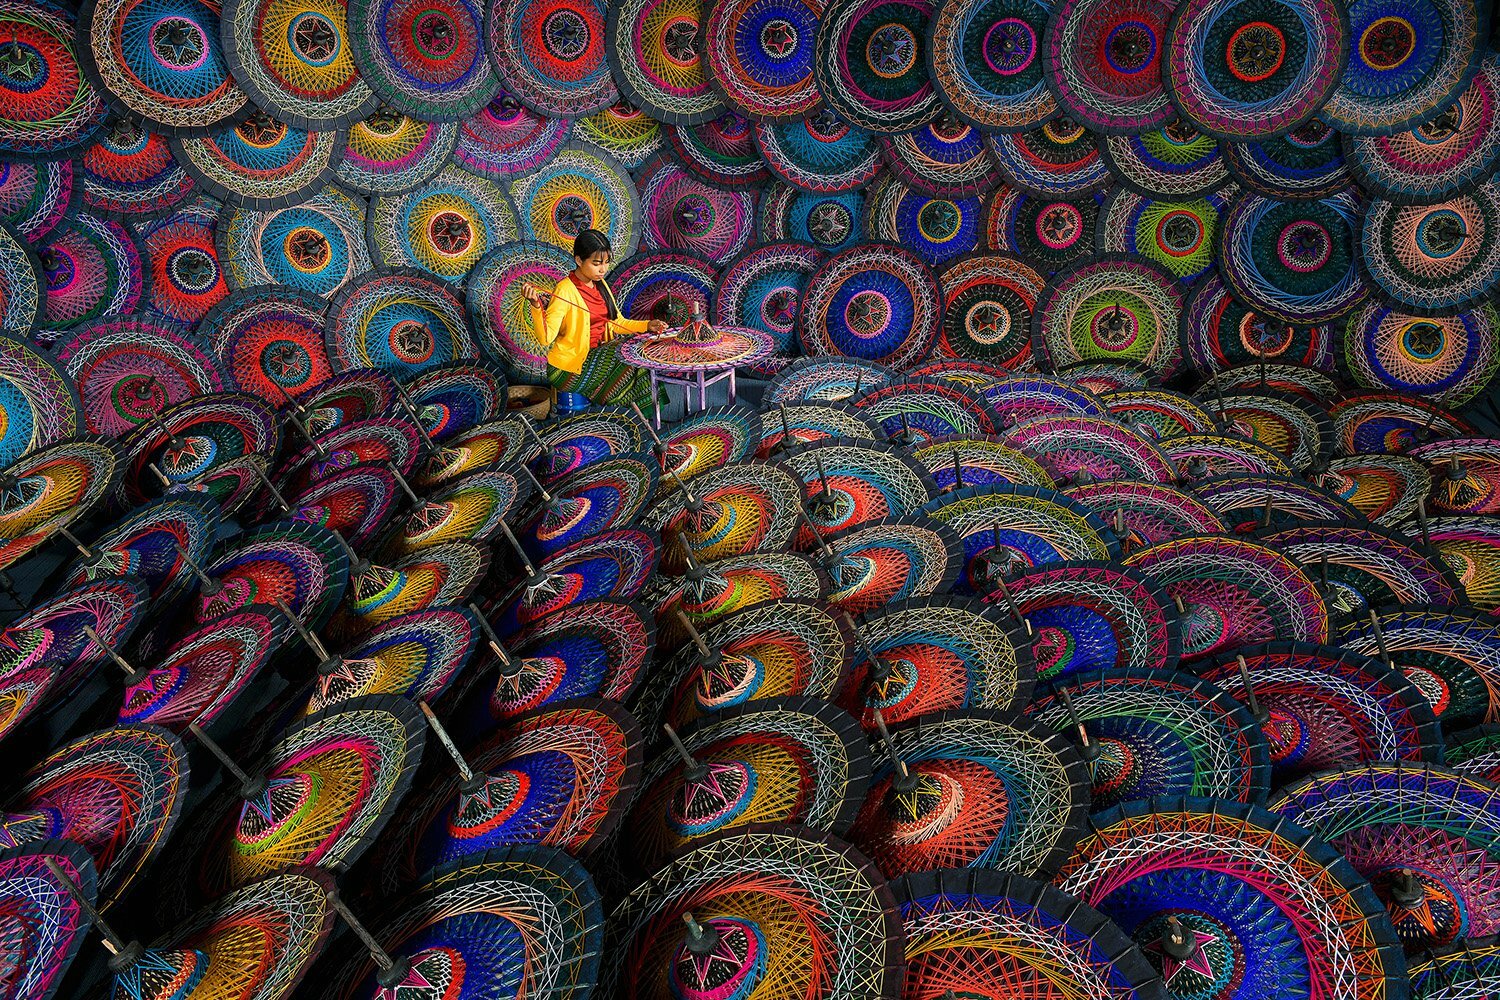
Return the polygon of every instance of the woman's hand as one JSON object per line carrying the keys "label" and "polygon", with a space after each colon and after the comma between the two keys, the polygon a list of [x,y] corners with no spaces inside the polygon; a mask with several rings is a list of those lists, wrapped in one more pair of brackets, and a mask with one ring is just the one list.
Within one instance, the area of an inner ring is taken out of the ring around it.
{"label": "woman's hand", "polygon": [[537,287],[529,282],[523,282],[522,291],[523,297],[533,306],[539,308],[545,308],[546,300],[550,298],[550,294]]}
{"label": "woman's hand", "polygon": [[668,328],[668,324],[664,320],[658,319],[652,319],[648,322],[647,333],[658,334],[665,332]]}

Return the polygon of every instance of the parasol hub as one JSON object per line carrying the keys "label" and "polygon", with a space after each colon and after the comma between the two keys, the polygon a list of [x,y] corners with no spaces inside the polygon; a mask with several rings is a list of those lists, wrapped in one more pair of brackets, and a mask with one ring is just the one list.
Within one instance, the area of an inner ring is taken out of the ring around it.
{"label": "parasol hub", "polygon": [[1197,949],[1197,944],[1193,935],[1182,924],[1178,917],[1168,917],[1167,926],[1163,931],[1160,943],[1163,952],[1180,961],[1185,961],[1193,956]]}
{"label": "parasol hub", "polygon": [[719,934],[713,926],[704,926],[697,921],[691,912],[683,914],[683,920],[687,927],[687,931],[684,941],[684,946],[691,954],[702,957],[712,954],[719,942]]}
{"label": "parasol hub", "polygon": [[702,301],[694,301],[688,322],[684,324],[676,336],[679,342],[689,344],[707,343],[717,339],[719,335],[707,321]]}
{"label": "parasol hub", "polygon": [[1397,905],[1405,909],[1419,909],[1425,902],[1426,896],[1422,882],[1415,871],[1409,868],[1401,870],[1389,884],[1389,890],[1392,901]]}
{"label": "parasol hub", "polygon": [[145,954],[145,947],[137,940],[131,940],[112,955],[107,962],[107,967],[112,974],[118,975],[130,969],[138,963]]}

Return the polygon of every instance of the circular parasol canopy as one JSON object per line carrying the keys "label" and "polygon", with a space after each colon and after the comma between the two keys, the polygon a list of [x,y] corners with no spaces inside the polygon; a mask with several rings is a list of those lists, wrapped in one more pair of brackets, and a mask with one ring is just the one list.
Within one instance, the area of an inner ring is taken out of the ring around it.
{"label": "circular parasol canopy", "polygon": [[613,911],[606,926],[604,951],[620,959],[603,967],[600,984],[606,994],[632,1000],[666,995],[676,983],[685,995],[708,995],[723,989],[725,982],[747,995],[760,991],[777,996],[813,995],[831,1000],[895,1000],[900,994],[901,967],[900,922],[890,890],[866,857],[847,845],[803,826],[756,826],[724,833],[683,851],[626,896]]}
{"label": "circular parasol canopy", "polygon": [[14,996],[47,1000],[55,994],[87,933],[90,918],[64,882],[48,866],[55,863],[66,878],[91,902],[96,892],[96,876],[87,850],[67,840],[46,840],[15,847],[0,848],[0,896],[7,914],[8,933],[25,952],[15,955],[29,960],[16,962],[6,977],[7,988]]}
{"label": "circular parasol canopy", "polygon": [[1161,442],[1162,451],[1178,470],[1178,485],[1192,486],[1217,476],[1240,475],[1285,479],[1296,474],[1277,451],[1241,437],[1218,433],[1180,435]]}
{"label": "circular parasol canopy", "polygon": [[554,553],[541,563],[523,566],[522,576],[503,603],[500,631],[507,634],[519,627],[560,608],[587,600],[608,598],[629,599],[641,593],[649,579],[657,572],[661,549],[660,538],[655,532],[632,528],[621,528],[602,532],[572,543]]}
{"label": "circular parasol canopy", "polygon": [[146,612],[147,589],[143,583],[121,577],[94,581],[34,603],[0,631],[0,677],[45,663],[56,673],[55,694],[64,694],[90,669],[102,663],[108,654],[85,630],[91,630],[105,645],[117,649],[126,645]]}
{"label": "circular parasol canopy", "polygon": [[769,171],[760,155],[754,139],[755,127],[752,121],[735,111],[729,111],[710,121],[696,125],[675,125],[668,128],[667,137],[673,152],[684,167],[693,175],[711,186],[728,189],[759,186],[769,178]]}
{"label": "circular parasol canopy", "polygon": [[1100,361],[1131,362],[1145,365],[1165,379],[1181,367],[1181,349],[1176,335],[1183,297],[1170,271],[1150,261],[1122,255],[1101,254],[1054,274],[1032,317],[1033,347],[1043,368],[1060,369],[1075,363]]}
{"label": "circular parasol canopy", "polygon": [[1146,388],[1142,389],[1124,389],[1104,394],[1101,399],[1107,407],[1110,415],[1146,437],[1157,440],[1187,433],[1211,433],[1221,428],[1216,418],[1187,395],[1166,389]]}
{"label": "circular parasol canopy", "polygon": [[714,336],[704,340],[684,336],[686,329],[665,336],[648,334],[632,338],[621,345],[620,356],[625,363],[639,368],[674,373],[701,371],[713,372],[727,367],[749,365],[768,357],[774,352],[776,345],[770,334],[755,328],[718,325],[711,328]]}
{"label": "circular parasol canopy", "polygon": [[541,472],[545,480],[554,480],[599,459],[616,455],[640,453],[644,448],[643,422],[630,411],[619,407],[593,409],[568,417],[545,429],[540,435],[545,446]]}
{"label": "circular parasol canopy", "polygon": [[852,400],[851,405],[877,424],[887,441],[911,449],[944,437],[993,434],[1001,426],[997,416],[980,394],[960,384],[934,377],[909,377],[863,393]]}
{"label": "circular parasol canopy", "polygon": [[679,736],[672,732],[674,750],[663,749],[644,769],[640,791],[623,830],[628,850],[639,872],[653,873],[675,853],[725,831],[763,823],[794,824],[840,836],[847,829],[862,802],[870,771],[869,752],[863,731],[849,715],[817,698],[795,697],[749,703],[704,720]]}
{"label": "circular parasol canopy", "polygon": [[829,256],[809,279],[798,322],[799,338],[805,353],[863,358],[901,368],[926,354],[941,323],[942,294],[935,275],[916,254],[896,244],[867,242]]}
{"label": "circular parasol canopy", "polygon": [[753,461],[723,466],[698,476],[689,483],[656,501],[640,516],[642,525],[661,532],[663,573],[679,575],[686,570],[685,554],[699,561],[752,553],[762,548],[777,549],[788,545],[799,525],[803,486],[793,473],[778,463]]}
{"label": "circular parasol canopy", "polygon": [[1162,56],[1171,6],[1135,0],[1123,3],[1106,3],[1099,0],[1066,0],[1052,8],[1043,41],[1043,62],[1051,88],[1064,112],[1098,131],[1138,133],[1168,121],[1172,111],[1162,87]]}
{"label": "circular parasol canopy", "polygon": [[805,445],[826,440],[842,439],[846,441],[880,441],[884,436],[877,424],[865,414],[846,404],[813,401],[769,404],[761,416],[762,433],[755,457],[775,459],[795,454]]}
{"label": "circular parasol canopy", "polygon": [[306,446],[283,461],[278,468],[277,483],[288,496],[300,496],[310,489],[347,473],[352,469],[362,467],[407,475],[412,472],[423,444],[418,427],[408,420],[398,417],[379,417],[345,424],[311,438]]}
{"label": "circular parasol canopy", "polygon": [[1058,114],[1058,104],[1044,77],[1045,60],[1041,50],[1050,4],[1029,0],[1013,3],[991,0],[966,0],[960,3],[938,5],[930,22],[927,39],[929,67],[939,95],[949,112],[982,129],[1007,132],[1024,131]]}
{"label": "circular parasol canopy", "polygon": [[117,438],[155,418],[164,408],[226,388],[218,364],[188,338],[164,326],[146,320],[128,319],[92,323],[78,329],[57,345],[56,357],[79,391],[85,425],[89,431]]}
{"label": "circular parasol canopy", "polygon": [[1462,590],[1468,603],[1483,610],[1493,611],[1500,606],[1500,524],[1493,518],[1482,516],[1462,516],[1429,520],[1423,536],[1436,551]]}
{"label": "circular parasol canopy", "polygon": [[753,190],[729,190],[704,182],[665,153],[656,156],[637,172],[644,244],[647,249],[675,250],[695,255],[719,267],[746,249],[753,235],[756,197]]}
{"label": "circular parasol canopy", "polygon": [[573,268],[573,262],[569,252],[549,243],[530,241],[511,243],[494,249],[474,266],[467,286],[466,299],[467,312],[476,337],[486,353],[498,361],[509,378],[520,384],[541,382],[546,374],[546,348],[536,337],[531,319],[531,309],[522,292],[524,282],[530,282],[542,288],[551,288]]}
{"label": "circular parasol canopy", "polygon": [[1095,673],[1075,674],[1042,688],[1026,711],[1029,717],[1075,742],[1092,778],[1091,807],[1096,814],[1117,804],[1157,796],[1190,794],[1233,802],[1262,802],[1270,790],[1271,774],[1267,744],[1249,711],[1219,686],[1180,671],[1112,668]]}
{"label": "circular parasol canopy", "polygon": [[657,628],[646,608],[639,603],[614,600],[596,600],[577,603],[534,620],[509,637],[502,649],[504,656],[490,647],[498,662],[497,676],[485,699],[486,718],[493,721],[507,720],[543,706],[575,698],[596,697],[623,703],[644,677],[658,647]]}
{"label": "circular parasol canopy", "polygon": [[571,254],[572,241],[583,228],[595,228],[606,234],[616,255],[622,258],[636,252],[643,230],[640,198],[625,166],[602,148],[583,141],[569,142],[545,167],[513,179],[510,191],[520,216],[523,239],[551,243]]}
{"label": "circular parasol canopy", "polygon": [[1199,674],[1247,705],[1269,746],[1274,786],[1279,787],[1317,771],[1376,761],[1443,761],[1442,735],[1430,705],[1418,687],[1395,668],[1351,650],[1298,642],[1275,642],[1229,651],[1199,665]]}
{"label": "circular parasol canopy", "polygon": [[1313,480],[1322,489],[1346,501],[1376,524],[1395,526],[1416,515],[1419,503],[1423,503],[1431,488],[1433,478],[1425,465],[1415,459],[1397,455],[1375,454],[1331,459],[1326,471]]}
{"label": "circular parasol canopy", "polygon": [[1462,438],[1454,440],[1437,441],[1410,449],[1405,453],[1426,464],[1433,474],[1432,488],[1427,499],[1429,509],[1462,514],[1492,514],[1500,512],[1500,442],[1489,438]]}
{"label": "circular parasol canopy", "polygon": [[1280,638],[1322,643],[1328,636],[1328,615],[1324,599],[1308,576],[1291,559],[1269,547],[1237,538],[1222,536],[1185,537],[1151,546],[1127,557],[1125,563],[1153,577],[1180,606],[1184,661],[1192,661],[1225,649]]}
{"label": "circular parasol canopy", "polygon": [[410,880],[433,866],[471,857],[489,849],[514,844],[538,844],[586,856],[611,836],[640,779],[642,734],[630,714],[612,702],[589,698],[556,703],[519,716],[472,748],[458,754],[464,763],[413,794],[387,839],[381,878],[388,889]]}
{"label": "circular parasol canopy", "polygon": [[1304,472],[1319,466],[1332,455],[1335,436],[1332,420],[1322,406],[1296,395],[1269,389],[1257,389],[1220,393],[1211,398],[1204,396],[1201,403],[1229,428],[1254,442],[1277,452],[1295,469]]}
{"label": "circular parasol canopy", "polygon": [[820,602],[808,599],[776,598],[747,607],[706,625],[700,632],[701,648],[696,642],[684,647],[647,675],[631,703],[636,715],[649,723],[660,721],[681,729],[699,719],[742,704],[795,695],[832,699],[847,671],[854,636],[845,619]]}
{"label": "circular parasol canopy", "polygon": [[1390,983],[1402,979],[1404,966],[1397,937],[1370,887],[1337,852],[1303,829],[1260,807],[1202,799],[1165,798],[1126,804],[1090,819],[1088,830],[1053,883],[1109,916],[1142,948],[1173,993],[1214,995],[1231,980],[1266,996],[1314,996],[1329,989],[1355,1000],[1385,996]]}
{"label": "circular parasol canopy", "polygon": [[764,403],[825,402],[845,402],[858,397],[866,390],[889,384],[895,376],[892,370],[883,365],[861,358],[807,357],[796,360],[771,380],[764,397]]}
{"label": "circular parasol canopy", "polygon": [[1500,369],[1500,316],[1493,305],[1483,302],[1471,310],[1444,317],[1422,317],[1376,303],[1367,303],[1350,316],[1343,342],[1343,365],[1351,381],[1365,389],[1414,394],[1440,404],[1460,407],[1485,390]]}
{"label": "circular parasol canopy", "polygon": [[1035,460],[1004,444],[998,436],[983,435],[967,436],[956,435],[931,439],[912,450],[911,455],[926,468],[940,490],[962,489],[969,486],[998,485],[1036,486],[1051,489],[1054,484],[1051,477]]}
{"label": "circular parasol canopy", "polygon": [[874,134],[850,124],[829,108],[823,107],[802,121],[759,121],[755,127],[755,139],[762,158],[773,175],[784,183],[783,194],[793,196],[796,190],[832,195],[857,191],[879,175],[883,166],[879,145]]}
{"label": "circular parasol canopy", "polygon": [[149,668],[139,669],[129,677],[117,718],[121,725],[153,724],[180,733],[193,724],[208,728],[223,714],[241,715],[241,698],[248,705],[264,699],[262,692],[273,684],[260,673],[279,652],[288,633],[285,617],[269,605],[253,605],[210,620],[187,634],[162,653]]}
{"label": "circular parasol canopy", "polygon": [[709,14],[702,3],[677,0],[633,0],[608,8],[603,43],[608,66],[623,99],[656,119],[669,124],[702,124],[724,113],[725,103],[719,91],[712,86],[700,39]]}
{"label": "circular parasol canopy", "polygon": [[1180,619],[1168,594],[1148,576],[1132,569],[1100,561],[1073,561],[1026,571],[1004,581],[1005,586],[988,596],[1021,622],[1031,640],[1037,675],[1040,680],[1052,681],[1078,674],[1112,669],[1139,670],[1175,668],[1181,649]]}
{"label": "circular parasol canopy", "polygon": [[229,385],[280,406],[287,394],[295,397],[322,384],[332,375],[322,335],[322,318],[326,303],[314,294],[290,288],[262,286],[232,293],[204,317],[200,328],[207,333],[207,342]]}
{"label": "circular parasol canopy", "polygon": [[360,121],[349,124],[346,144],[334,161],[335,174],[342,184],[359,193],[374,194],[405,190],[420,184],[447,163],[456,146],[458,127],[454,122],[431,122],[406,116],[389,107],[379,107]]}
{"label": "circular parasol canopy", "polygon": [[1495,786],[1474,776],[1423,763],[1373,763],[1320,773],[1281,789],[1269,808],[1319,835],[1372,884],[1408,953],[1454,944],[1460,937],[1485,936],[1495,932],[1489,904],[1500,876],[1492,857],[1500,848],[1500,807]]}
{"label": "circular parasol canopy", "polygon": [[893,603],[946,592],[963,569],[963,542],[949,529],[920,513],[885,519],[823,537],[830,554],[823,558],[832,584],[827,601],[850,615],[864,615]]}
{"label": "circular parasol canopy", "polygon": [[151,599],[168,603],[193,583],[189,562],[206,563],[221,523],[220,506],[210,497],[194,495],[170,495],[133,510],[91,541],[65,571],[64,586],[79,587],[90,581],[115,577],[127,577],[147,583]]}
{"label": "circular parasol canopy", "polygon": [[502,90],[489,103],[461,122],[455,160],[459,165],[477,175],[498,179],[535,169],[545,163],[571,136],[571,117],[547,117],[524,107],[514,94]]}
{"label": "circular parasol canopy", "polygon": [[981,253],[953,260],[939,274],[944,306],[942,326],[934,346],[934,354],[983,361],[1008,369],[1025,368],[1031,361],[1031,318],[1046,280],[1027,260],[1013,254]]}
{"label": "circular parasol canopy", "polygon": [[1089,804],[1088,771],[1064,738],[1033,722],[991,711],[934,713],[894,729],[884,741],[889,760],[876,764],[869,790],[849,835],[889,877],[948,868],[998,868],[1032,877],[1050,875],[1063,863],[1080,833]]}
{"label": "circular parasol canopy", "polygon": [[353,123],[376,111],[377,98],[362,79],[352,54],[346,12],[343,3],[318,4],[304,0],[228,0],[219,18],[225,59],[234,82],[244,89],[254,104],[282,120],[304,128],[326,128]]}
{"label": "circular parasol canopy", "polygon": [[0,334],[0,398],[6,417],[5,427],[0,430],[0,464],[8,466],[27,453],[71,436],[82,429],[79,398],[73,383],[56,363],[40,353],[26,341],[7,334]]}
{"label": "circular parasol canopy", "polygon": [[621,314],[637,318],[655,318],[664,320],[670,327],[686,325],[695,312],[703,311],[718,281],[718,269],[702,255],[682,250],[642,250],[621,263],[613,272],[611,285]]}
{"label": "circular parasol canopy", "polygon": [[1300,526],[1308,522],[1339,520],[1358,526],[1361,522],[1359,513],[1347,502],[1327,491],[1297,479],[1248,473],[1238,473],[1213,478],[1193,484],[1193,495],[1215,512],[1227,530],[1241,534],[1263,529]]}
{"label": "circular parasol canopy", "polygon": [[1388,454],[1404,453],[1412,447],[1442,438],[1471,436],[1476,433],[1468,423],[1438,404],[1425,402],[1418,397],[1398,395],[1394,393],[1367,393],[1345,397],[1329,409],[1338,437],[1338,449],[1343,455]]}
{"label": "circular parasol canopy", "polygon": [[1419,549],[1412,543],[1420,541],[1372,526],[1328,522],[1258,530],[1256,539],[1282,551],[1315,576],[1333,614],[1364,615],[1368,609],[1389,605],[1455,606],[1464,602],[1464,594],[1436,551]]}
{"label": "circular parasol canopy", "polygon": [[1194,495],[1166,485],[1116,480],[1091,483],[1069,488],[1067,495],[1094,511],[1111,529],[1125,552],[1188,535],[1220,534],[1228,530],[1219,514]]}
{"label": "circular parasol canopy", "polygon": [[791,354],[795,349],[796,320],[808,278],[823,260],[824,253],[815,245],[795,242],[783,242],[764,245],[748,250],[725,265],[712,297],[712,320],[715,325],[749,326],[770,334],[779,354]]}
{"label": "circular parasol canopy", "polygon": [[389,374],[373,368],[365,368],[336,374],[307,389],[295,400],[296,406],[288,406],[294,411],[301,407],[301,415],[311,432],[321,434],[347,424],[382,417],[397,400],[399,386]]}
{"label": "circular parasol canopy", "polygon": [[656,462],[643,453],[599,459],[562,477],[546,487],[541,508],[523,531],[523,541],[533,553],[542,557],[599,531],[631,526],[657,489],[658,477]]}
{"label": "circular parasol canopy", "polygon": [[329,474],[288,499],[288,509],[280,512],[291,520],[312,524],[337,532],[352,546],[363,546],[385,527],[395,513],[397,493],[396,474],[392,469],[369,465],[358,465]]}
{"label": "circular parasol canopy", "polygon": [[1180,334],[1186,352],[1194,368],[1208,374],[1242,365],[1256,364],[1255,374],[1260,375],[1260,367],[1289,362],[1331,368],[1334,331],[1326,324],[1289,323],[1247,307],[1234,297],[1216,272],[1208,272],[1195,281],[1180,319]]}
{"label": "circular parasol canopy", "polygon": [[431,438],[441,441],[477,426],[506,416],[508,381],[499,370],[486,362],[456,362],[427,370],[410,380],[403,388],[406,402],[419,417],[421,424]]}
{"label": "circular parasol canopy", "polygon": [[1176,470],[1153,442],[1121,422],[1102,417],[1047,416],[1011,428],[1001,435],[1001,441],[1035,459],[1056,482],[1080,485],[1105,480],[1132,480],[1162,484],[1175,481]]}
{"label": "circular parasol canopy", "polygon": [[364,632],[356,643],[316,663],[316,674],[304,713],[309,715],[367,695],[397,695],[418,703],[437,698],[462,671],[478,647],[480,632],[475,613],[457,606],[434,606],[393,617]]}
{"label": "circular parasol canopy", "polygon": [[350,45],[360,75],[385,105],[403,113],[431,120],[453,121],[474,113],[492,99],[499,87],[486,50],[483,34],[483,8],[457,0],[426,8],[408,3],[380,4],[357,0],[348,9]]}
{"label": "circular parasol canopy", "polygon": [[534,112],[555,118],[580,118],[605,110],[619,98],[616,84],[605,61],[605,4],[598,0],[505,0],[485,10],[484,37],[490,60],[505,90]]}
{"label": "circular parasol canopy", "polygon": [[88,515],[115,486],[121,470],[122,456],[117,446],[101,438],[82,437],[35,450],[0,471],[0,571],[20,559],[77,520]]}
{"label": "circular parasol canopy", "polygon": [[349,1000],[394,994],[417,998],[439,997],[444,989],[496,998],[519,995],[561,998],[588,992],[598,975],[603,918],[598,894],[587,871],[578,862],[556,849],[521,846],[490,850],[464,858],[431,872],[413,890],[396,900],[372,935],[393,967],[383,972],[369,954],[358,951],[328,978],[329,995]]}
{"label": "circular parasol canopy", "polygon": [[44,285],[43,309],[37,320],[35,338],[39,344],[51,343],[62,331],[96,319],[120,317],[135,311],[142,303],[148,279],[139,242],[123,223],[80,212],[70,212],[57,227],[38,238],[35,245]]}
{"label": "circular parasol canopy", "polygon": [[448,286],[417,268],[399,267],[373,270],[345,287],[328,307],[325,323],[325,339],[332,365],[338,371],[375,367],[397,377],[411,376],[446,362],[478,359],[477,349],[468,330],[462,303]]}
{"label": "circular parasol canopy", "polygon": [[814,81],[814,37],[825,5],[817,0],[778,0],[773,4],[756,0],[723,0],[706,6],[707,15],[703,25],[703,58],[706,74],[730,105],[754,119],[778,121],[803,118],[818,109],[821,99]]}
{"label": "circular parasol canopy", "polygon": [[817,535],[853,528],[888,517],[899,517],[913,512],[939,492],[922,466],[895,445],[825,441],[807,444],[780,462],[802,482],[802,503],[810,524],[802,526],[796,537],[796,548],[807,552],[817,544]]}
{"label": "circular parasol canopy", "polygon": [[900,906],[907,961],[904,996],[965,995],[959,990],[994,996],[1038,994],[1060,990],[1078,997],[1116,997],[1120,1000],[1140,1000],[1161,995],[1160,977],[1128,937],[1114,923],[1094,909],[1046,884],[1009,873],[943,870],[903,876],[892,887]]}
{"label": "circular parasol canopy", "polygon": [[1377,657],[1407,676],[1424,695],[1447,730],[1453,731],[1470,724],[1500,722],[1500,620],[1472,609],[1411,609],[1382,609],[1359,619],[1346,619],[1335,629],[1334,640],[1341,646],[1370,657]]}
{"label": "circular parasol canopy", "polygon": [[154,726],[128,726],[99,730],[62,745],[22,777],[20,789],[6,800],[0,840],[8,847],[63,837],[85,848],[91,856],[98,876],[96,905],[103,909],[119,901],[170,840],[187,792],[187,762],[184,747],[170,731]]}
{"label": "circular parasol canopy", "polygon": [[657,577],[645,593],[660,631],[660,647],[663,653],[680,650],[692,637],[682,619],[695,628],[701,628],[739,610],[761,602],[778,598],[821,599],[831,586],[822,567],[828,560],[826,556],[816,563],[812,557],[794,552],[758,552],[749,555],[723,558],[706,563],[693,562],[681,577]]}
{"label": "circular parasol canopy", "polygon": [[124,503],[137,505],[174,488],[208,489],[219,499],[223,510],[234,506],[228,497],[210,489],[216,477],[248,458],[262,461],[275,452],[279,436],[272,409],[262,400],[244,393],[226,393],[192,398],[165,411],[155,421],[139,427],[121,440],[126,454],[126,469],[115,495]]}
{"label": "circular parasol canopy", "polygon": [[941,711],[976,708],[1013,711],[1026,703],[1036,676],[1029,636],[994,609],[973,600],[949,596],[936,596],[890,604],[877,612],[863,616],[856,629],[857,646],[850,670],[837,700],[869,730]]}
{"label": "circular parasol canopy", "polygon": [[1496,237],[1495,222],[1500,216],[1500,183],[1493,178],[1471,191],[1433,204],[1405,205],[1382,199],[1373,199],[1362,216],[1360,241],[1363,263],[1372,280],[1390,300],[1421,314],[1442,315],[1481,303],[1493,292],[1500,258],[1500,237]]}
{"label": "circular parasol canopy", "polygon": [[476,591],[489,569],[492,551],[488,545],[462,540],[430,545],[385,566],[361,559],[350,568],[346,599],[333,625],[333,630],[345,636],[365,633],[368,629],[407,614],[440,605],[464,602]]}
{"label": "circular parasol canopy", "polygon": [[201,622],[252,604],[282,602],[302,621],[315,629],[325,623],[344,597],[350,574],[349,558],[345,549],[330,530],[303,522],[282,521],[265,525],[244,534],[198,572],[197,620]]}
{"label": "circular parasol canopy", "polygon": [[[368,229],[372,252],[379,262],[392,267],[415,268],[462,290],[470,272],[491,248],[517,240],[520,227],[514,206],[498,182],[460,165],[447,167],[410,192],[376,196],[371,203]],[[461,140],[458,155],[465,160],[472,159]]]}
{"label": "circular parasol canopy", "polygon": [[249,783],[232,780],[209,815],[215,817],[200,869],[202,885],[210,893],[243,886],[257,878],[292,865],[309,864],[336,871],[348,869],[374,841],[410,787],[423,752],[425,732],[420,713],[409,701],[393,696],[378,695],[354,699],[292,724],[247,771]]}

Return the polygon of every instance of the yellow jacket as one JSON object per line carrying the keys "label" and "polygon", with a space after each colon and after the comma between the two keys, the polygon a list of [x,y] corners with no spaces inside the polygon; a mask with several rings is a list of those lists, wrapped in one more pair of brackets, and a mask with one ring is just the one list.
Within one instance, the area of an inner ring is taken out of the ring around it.
{"label": "yellow jacket", "polygon": [[[590,347],[590,314],[570,276],[564,276],[551,292],[552,298],[545,311],[532,306],[533,328],[541,345],[548,346],[547,361],[552,367],[575,374],[581,371]],[[648,330],[648,321],[627,319],[622,316],[610,322],[606,339],[611,339],[621,333],[642,333]],[[607,299],[614,299],[611,291]]]}

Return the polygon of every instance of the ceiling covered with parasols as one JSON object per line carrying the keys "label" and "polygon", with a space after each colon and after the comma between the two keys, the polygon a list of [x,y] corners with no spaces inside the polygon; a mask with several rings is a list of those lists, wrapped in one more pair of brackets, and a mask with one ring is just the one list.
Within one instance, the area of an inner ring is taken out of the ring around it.
{"label": "ceiling covered with parasols", "polygon": [[1481,1000],[1500,992],[1500,10],[1485,0],[0,0],[0,758],[0,1000]]}

